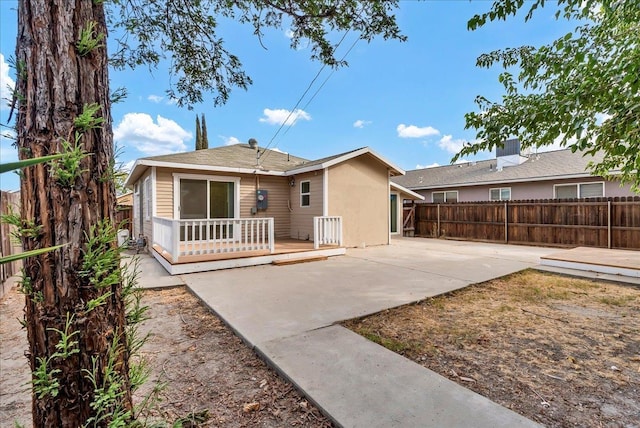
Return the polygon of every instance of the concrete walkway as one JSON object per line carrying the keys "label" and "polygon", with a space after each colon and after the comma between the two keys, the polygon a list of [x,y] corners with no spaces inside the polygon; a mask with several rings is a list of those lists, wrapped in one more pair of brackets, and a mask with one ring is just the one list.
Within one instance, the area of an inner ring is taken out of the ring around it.
{"label": "concrete walkway", "polygon": [[327,261],[285,266],[265,266],[186,275],[182,276],[187,286],[208,305],[273,366],[300,389],[341,427],[503,427],[538,426],[533,422],[483,397],[357,335],[335,323],[419,300],[537,265],[540,256],[550,253],[554,249],[420,239],[395,239],[391,246],[349,250],[346,256],[332,258]]}

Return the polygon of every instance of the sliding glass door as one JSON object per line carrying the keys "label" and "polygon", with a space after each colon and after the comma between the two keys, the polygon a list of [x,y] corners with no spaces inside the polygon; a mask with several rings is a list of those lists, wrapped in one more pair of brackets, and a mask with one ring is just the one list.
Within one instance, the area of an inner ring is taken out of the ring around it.
{"label": "sliding glass door", "polygon": [[[237,182],[212,180],[208,179],[199,179],[179,178],[179,218],[185,220],[206,220],[222,218],[234,218],[236,211],[235,194]],[[204,228],[181,228],[181,240],[198,240],[207,239],[207,234],[209,239],[226,239],[233,236],[233,224],[217,224],[209,225]]]}

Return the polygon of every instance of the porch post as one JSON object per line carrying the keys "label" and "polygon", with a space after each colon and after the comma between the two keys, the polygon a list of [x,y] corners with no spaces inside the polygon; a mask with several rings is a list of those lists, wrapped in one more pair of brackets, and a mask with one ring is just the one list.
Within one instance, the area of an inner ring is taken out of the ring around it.
{"label": "porch post", "polygon": [[342,247],[343,245],[343,239],[342,222],[342,216],[338,217],[338,224],[339,242],[339,246]]}
{"label": "porch post", "polygon": [[171,243],[172,241],[171,255],[173,263],[178,262],[180,253],[180,221],[174,219],[171,223],[172,227],[171,228],[172,238]]}
{"label": "porch post", "polygon": [[314,249],[318,249],[319,248],[318,235],[319,235],[318,231],[319,225],[318,227],[319,221],[319,217],[314,217],[313,219],[313,223],[314,243]]}
{"label": "porch post", "polygon": [[270,253],[274,253],[275,249],[274,227],[274,218],[270,218],[268,219],[269,239]]}

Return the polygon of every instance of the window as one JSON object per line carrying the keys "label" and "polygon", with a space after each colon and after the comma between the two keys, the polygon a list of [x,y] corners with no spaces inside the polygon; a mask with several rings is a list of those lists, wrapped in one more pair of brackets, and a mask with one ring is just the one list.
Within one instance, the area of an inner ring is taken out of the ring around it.
{"label": "window", "polygon": [[301,182],[300,183],[300,206],[302,207],[306,207],[310,206],[310,181],[303,181]]}
{"label": "window", "polygon": [[559,199],[581,198],[604,197],[604,182],[594,182],[592,183],[580,183],[572,184],[554,185],[554,198]]}
{"label": "window", "polygon": [[146,177],[144,181],[143,195],[144,201],[143,211],[145,220],[149,220],[151,213],[151,182],[150,177]]}
{"label": "window", "polygon": [[139,197],[140,189],[140,182],[136,182],[134,186],[134,193],[133,204],[134,218],[138,219],[139,217],[140,219],[140,201]]}
{"label": "window", "polygon": [[493,188],[491,189],[490,190],[490,200],[493,201],[507,201],[511,199],[511,188]]}
{"label": "window", "polygon": [[235,182],[219,181],[200,179],[190,179],[182,178],[180,181],[180,219],[203,219],[226,218],[234,218],[235,208]]}
{"label": "window", "polygon": [[452,203],[458,201],[458,191],[447,191],[445,192],[432,192],[432,202],[437,203]]}

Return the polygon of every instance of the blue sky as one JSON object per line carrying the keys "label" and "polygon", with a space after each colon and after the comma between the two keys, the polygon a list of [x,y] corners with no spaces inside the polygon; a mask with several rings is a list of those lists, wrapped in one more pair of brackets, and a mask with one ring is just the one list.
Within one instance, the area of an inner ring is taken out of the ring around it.
{"label": "blue sky", "polygon": [[[169,75],[162,65],[151,73],[145,68],[110,73],[112,90],[121,86],[127,87],[130,96],[123,102],[112,107],[114,138],[120,149],[119,162],[130,165],[136,158],[195,149],[195,115],[205,113],[210,147],[256,139],[260,143],[310,160],[368,146],[406,170],[448,163],[464,142],[475,139],[474,131],[464,129],[464,113],[475,110],[474,98],[480,94],[494,100],[499,99],[502,89],[497,80],[500,69],[480,69],[475,66],[476,58],[482,53],[502,48],[546,43],[573,29],[574,24],[553,19],[554,9],[542,10],[529,23],[524,23],[523,14],[507,22],[495,22],[473,32],[467,30],[467,22],[474,14],[489,10],[490,1],[436,1],[401,1],[397,16],[398,24],[408,39],[405,43],[377,39],[369,43],[358,41],[346,57],[350,67],[334,70],[325,68],[298,107],[299,111],[276,133],[322,65],[309,59],[309,49],[290,50],[286,29],[269,31],[263,39],[264,49],[247,26],[226,22],[221,27],[228,49],[239,57],[254,83],[247,91],[234,90],[227,105],[215,108],[211,96],[192,110],[179,107],[166,98],[165,92],[169,84]],[[8,58],[14,55],[17,19],[15,9],[18,1],[4,0],[0,2],[0,84],[2,99],[7,97],[6,85],[15,81],[15,73],[7,65]],[[18,158],[9,137],[0,139],[0,156],[5,163]],[[14,172],[0,175],[0,189],[15,190],[20,186]],[[357,34],[349,33],[340,47],[338,57],[344,55],[357,38]],[[0,122],[6,125],[9,111],[4,100],[0,109]],[[475,156],[479,160],[491,157],[489,152]],[[10,132],[2,126],[2,134]]]}

